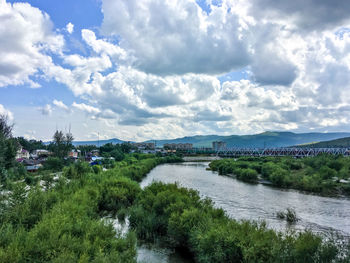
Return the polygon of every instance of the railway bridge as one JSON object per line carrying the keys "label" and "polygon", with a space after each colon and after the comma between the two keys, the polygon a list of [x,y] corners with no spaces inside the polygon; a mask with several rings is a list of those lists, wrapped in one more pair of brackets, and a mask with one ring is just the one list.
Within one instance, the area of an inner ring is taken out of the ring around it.
{"label": "railway bridge", "polygon": [[251,156],[259,157],[268,156],[281,156],[302,157],[317,156],[323,154],[350,156],[350,148],[295,148],[297,147],[290,148],[254,148],[237,148],[234,147],[230,148],[222,148],[217,150],[215,155],[222,157],[228,157]]}

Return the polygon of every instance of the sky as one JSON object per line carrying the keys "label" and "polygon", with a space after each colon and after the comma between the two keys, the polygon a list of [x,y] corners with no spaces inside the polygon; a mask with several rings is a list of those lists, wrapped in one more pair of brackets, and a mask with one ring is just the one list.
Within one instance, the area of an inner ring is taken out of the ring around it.
{"label": "sky", "polygon": [[72,0],[49,1],[45,0],[19,1],[0,0],[0,114],[6,114],[14,124],[14,135],[31,139],[50,140],[55,130],[71,131],[76,140],[90,140],[116,138],[129,141],[141,141],[151,139],[167,139],[195,135],[216,134],[220,135],[251,134],[269,131],[316,132],[350,131],[350,6],[347,0],[298,0],[290,1],[256,0]]}

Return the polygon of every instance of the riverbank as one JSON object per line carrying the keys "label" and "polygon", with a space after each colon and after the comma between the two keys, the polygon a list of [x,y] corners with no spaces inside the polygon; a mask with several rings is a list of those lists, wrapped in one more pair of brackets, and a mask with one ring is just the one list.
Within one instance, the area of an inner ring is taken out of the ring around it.
{"label": "riverbank", "polygon": [[317,157],[310,157],[302,159],[295,159],[287,157],[244,157],[236,159],[229,159],[215,160],[210,163],[210,169],[217,172],[222,175],[234,174],[238,179],[246,182],[265,183],[281,188],[290,189],[295,189],[313,193],[325,196],[333,196],[337,197],[346,196],[350,196],[350,159],[345,157],[337,156],[319,156]]}

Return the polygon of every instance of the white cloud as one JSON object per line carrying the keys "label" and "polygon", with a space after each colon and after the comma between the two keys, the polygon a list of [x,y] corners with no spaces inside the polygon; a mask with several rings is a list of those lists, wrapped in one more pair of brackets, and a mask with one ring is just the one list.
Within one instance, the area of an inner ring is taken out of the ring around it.
{"label": "white cloud", "polygon": [[[68,48],[62,49],[64,42],[61,36],[54,34],[47,15],[27,4],[4,4],[12,20],[4,28],[0,23],[0,35],[13,36],[8,44],[0,43],[0,53],[9,48],[14,48],[11,54],[12,62],[5,62],[0,56],[0,85],[31,83],[30,77],[41,71],[46,79],[53,79],[69,88],[80,103],[74,102],[71,107],[55,99],[52,104],[68,113],[70,108],[77,109],[74,114],[57,117],[54,112],[50,117],[76,120],[77,116],[85,118],[84,134],[96,134],[95,125],[109,136],[119,137],[116,130],[124,137],[133,140],[147,138],[161,138],[210,133],[231,134],[257,133],[266,130],[292,130],[296,131],[346,129],[350,119],[350,33],[345,27],[348,20],[345,10],[344,1],[338,1],[337,8],[329,7],[330,17],[326,18],[324,11],[330,3],[323,1],[317,4],[315,0],[305,0],[305,11],[299,8],[302,3],[298,0],[293,3],[278,3],[273,7],[273,0],[236,0],[208,1],[209,11],[205,11],[193,0],[162,1],[158,0],[102,0],[104,19],[99,34],[90,29],[82,29],[81,36],[86,52],[75,54]],[[221,83],[217,77],[235,69],[248,72],[248,80],[228,81]],[[55,51],[61,62],[54,64],[46,50]],[[19,49],[16,45],[24,45],[22,40],[29,38],[29,48]],[[52,106],[48,104],[40,110],[45,114],[51,114]],[[23,12],[36,13],[35,18],[24,19]],[[27,24],[38,28],[28,37]],[[21,30],[12,33],[8,28],[11,23]],[[344,7],[336,18],[334,11]],[[6,71],[16,69],[14,75]],[[313,12],[319,12],[309,16],[304,14]],[[0,8],[0,20],[3,12]],[[6,70],[1,71],[2,64]]]}
{"label": "white cloud", "polygon": [[13,119],[13,113],[9,110],[5,108],[1,103],[0,106],[0,115],[4,115],[8,117],[11,122]]}
{"label": "white cloud", "polygon": [[[161,75],[166,75],[192,73],[199,73],[216,74],[230,71],[248,64],[250,57],[249,46],[246,41],[245,28],[240,24],[239,17],[227,6],[217,7],[213,6],[209,14],[203,11],[194,0],[181,0],[167,1],[153,0],[148,1],[128,0],[103,0],[102,10],[104,15],[102,32],[107,35],[121,36],[121,47],[129,51],[135,58],[134,66],[144,72]],[[115,14],[118,9],[118,15]]]}
{"label": "white cloud", "polygon": [[66,112],[70,112],[70,108],[61,101],[55,100],[54,99],[53,103],[55,106],[66,111]]}
{"label": "white cloud", "polygon": [[73,25],[70,21],[66,26],[66,31],[70,34],[72,34],[74,31],[74,23]]}
{"label": "white cloud", "polygon": [[47,104],[43,107],[39,107],[38,110],[44,115],[49,115],[49,117],[52,113],[52,106],[49,104]]}
{"label": "white cloud", "polygon": [[88,105],[83,103],[79,104],[75,102],[73,102],[72,106],[76,108],[89,114],[97,114],[101,112],[98,108]]}
{"label": "white cloud", "polygon": [[42,66],[51,62],[51,57],[45,54],[48,52],[60,53],[64,44],[64,38],[52,32],[53,26],[49,16],[45,13],[27,3],[17,3],[11,4],[4,1],[0,1],[0,66],[0,87],[11,85],[17,85],[27,83],[34,87],[38,87],[37,83],[33,82],[30,77],[35,75]]}

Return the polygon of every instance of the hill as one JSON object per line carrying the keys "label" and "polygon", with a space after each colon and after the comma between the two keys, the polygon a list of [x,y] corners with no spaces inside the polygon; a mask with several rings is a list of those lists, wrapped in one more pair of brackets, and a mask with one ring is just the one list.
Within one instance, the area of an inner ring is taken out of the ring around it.
{"label": "hill", "polygon": [[300,133],[300,134],[289,132],[264,132],[264,133],[253,135],[241,135],[243,136],[235,135],[228,136],[208,135],[204,136],[200,135],[188,137],[179,138],[171,140],[156,140],[157,146],[162,146],[166,143],[192,143],[196,147],[211,147],[213,141],[222,141],[226,142],[228,147],[247,147],[251,148],[276,147],[284,147],[303,144],[317,141],[317,142],[321,141],[332,140],[341,138],[346,137],[350,137],[350,133]]}
{"label": "hill", "polygon": [[347,137],[343,138],[333,140],[311,143],[300,145],[297,146],[299,147],[306,147],[325,148],[344,148],[342,147],[350,148],[350,137]]}
{"label": "hill", "polygon": [[[150,140],[145,142],[156,142],[157,147],[161,147],[167,143],[192,143],[194,147],[211,147],[213,141],[222,141],[226,142],[228,147],[247,147],[252,148],[275,147],[285,147],[294,145],[309,144],[313,142],[329,141],[346,137],[350,137],[350,133],[304,133],[280,132],[265,132],[260,134],[250,135],[232,135],[228,136],[210,135],[198,135],[166,140]],[[115,138],[114,139],[95,141],[74,141],[73,145],[77,146],[82,145],[103,145],[107,143],[112,143],[114,144],[126,142]]]}

